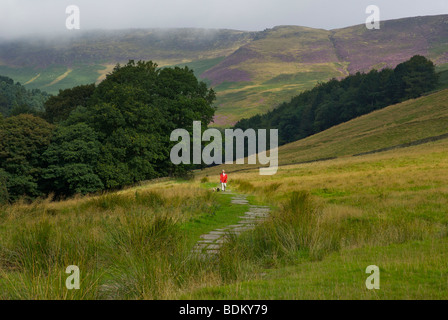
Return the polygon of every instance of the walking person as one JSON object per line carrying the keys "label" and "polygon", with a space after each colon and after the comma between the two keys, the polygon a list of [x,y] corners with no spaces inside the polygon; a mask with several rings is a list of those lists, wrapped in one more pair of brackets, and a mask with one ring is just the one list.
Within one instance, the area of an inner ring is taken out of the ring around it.
{"label": "walking person", "polygon": [[227,182],[227,173],[226,175],[225,170],[222,170],[222,173],[220,174],[221,190],[224,191],[225,191]]}

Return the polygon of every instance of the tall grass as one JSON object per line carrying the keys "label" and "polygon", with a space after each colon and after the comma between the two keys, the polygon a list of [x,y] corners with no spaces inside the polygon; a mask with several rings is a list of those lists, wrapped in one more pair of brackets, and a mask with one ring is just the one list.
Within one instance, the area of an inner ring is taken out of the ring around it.
{"label": "tall grass", "polygon": [[[229,203],[231,198],[205,190],[198,181],[181,182],[165,181],[96,196],[79,197],[55,203],[51,198],[38,200],[30,204],[22,202],[0,208],[0,299],[169,299],[187,295],[198,288],[211,287],[261,277],[266,268],[288,265],[316,263],[333,253],[354,248],[374,249],[380,246],[408,243],[413,240],[437,239],[448,236],[446,148],[441,143],[442,148],[429,152],[398,151],[401,156],[383,154],[353,159],[344,159],[280,169],[275,177],[268,178],[259,176],[257,171],[231,175],[232,189],[250,195],[255,201],[270,204],[273,209],[269,218],[252,230],[231,238],[223,246],[217,259],[202,259],[191,254],[191,248],[200,234],[226,223],[225,214],[240,214]],[[81,289],[68,291],[65,287],[65,270],[68,265],[78,265],[81,271]]]}
{"label": "tall grass", "polygon": [[[183,289],[187,283],[192,284],[204,276],[204,272],[210,269],[208,264],[193,257],[185,239],[189,234],[179,226],[182,222],[214,211],[217,197],[209,192],[190,186],[169,186],[165,188],[133,190],[71,200],[59,203],[41,199],[31,204],[21,203],[1,208],[0,259],[0,299],[164,299]],[[78,265],[81,273],[81,290],[66,290],[65,281],[68,276],[65,271],[69,265]]]}
{"label": "tall grass", "polygon": [[[274,211],[268,219],[253,230],[246,233],[237,238],[232,238],[224,247],[222,251],[222,262],[229,263],[233,261],[249,261],[254,264],[269,267],[294,261],[301,257],[309,257],[313,259],[319,259],[329,252],[339,249],[339,242],[331,227],[323,222],[321,209],[313,201],[308,193],[303,192],[293,192],[277,211]],[[232,273],[240,274],[240,271]],[[235,267],[239,269],[240,265]]]}
{"label": "tall grass", "polygon": [[[345,209],[346,214],[335,214],[306,191],[292,191],[281,204],[278,210],[273,211],[268,219],[254,229],[238,237],[231,237],[221,250],[220,261],[220,269],[224,280],[240,280],[257,270],[308,261],[320,260],[332,252],[336,252],[343,248],[357,248],[369,246],[378,246],[409,242],[407,241],[444,237],[448,236],[448,228],[447,224],[408,217],[403,215],[395,216],[385,216],[381,214],[352,214]],[[263,196],[269,194],[270,184],[266,187],[255,187],[251,184],[253,193]],[[247,191],[247,183],[239,182],[240,186]]]}

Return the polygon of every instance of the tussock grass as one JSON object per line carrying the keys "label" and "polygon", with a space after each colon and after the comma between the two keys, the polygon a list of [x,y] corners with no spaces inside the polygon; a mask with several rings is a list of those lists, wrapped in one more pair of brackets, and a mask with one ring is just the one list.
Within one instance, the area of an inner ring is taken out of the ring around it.
{"label": "tussock grass", "polygon": [[[48,199],[42,199],[30,204],[20,203],[0,208],[1,217],[0,250],[0,299],[163,299],[180,290],[187,282],[196,282],[195,274],[199,279],[208,267],[189,253],[191,249],[187,231],[180,228],[182,223],[215,212],[217,203],[214,194],[191,185],[163,183],[155,186],[125,190],[121,192],[81,198],[60,202],[52,202]],[[65,286],[65,269],[70,265],[77,265],[81,272],[81,289],[68,291]]]}
{"label": "tussock grass", "polygon": [[292,192],[287,199],[281,206],[279,210],[275,211],[268,219],[253,230],[227,243],[222,251],[222,255],[229,255],[222,259],[227,262],[234,261],[246,260],[253,264],[265,267],[273,267],[297,261],[299,257],[306,257],[316,260],[328,253],[339,249],[340,245],[338,239],[332,230],[331,225],[326,223],[322,218],[322,210],[313,201],[308,193],[303,192]]}
{"label": "tussock grass", "polygon": [[242,192],[250,192],[255,190],[255,188],[253,184],[248,181],[244,180],[236,179],[232,181],[234,184],[238,186],[238,190]]}
{"label": "tussock grass", "polygon": [[200,182],[203,183],[208,183],[209,181],[208,177],[204,177],[202,178],[201,178]]}
{"label": "tussock grass", "polygon": [[[297,165],[280,168],[277,175],[268,178],[259,176],[257,170],[229,174],[238,191],[247,193],[259,201],[279,208],[272,212],[271,217],[254,229],[227,243],[221,253],[221,266],[226,279],[238,282],[249,279],[255,283],[259,281],[263,270],[276,269],[281,270],[295,266],[299,270],[301,265],[311,262],[318,265],[330,256],[345,254],[350,250],[363,250],[415,243],[425,243],[446,239],[448,235],[448,225],[447,166],[446,140],[435,143],[356,158],[345,158],[322,162]],[[437,289],[421,280],[426,289],[420,292],[420,296],[437,296]],[[220,298],[235,298],[242,288],[233,284],[225,295]],[[278,291],[276,295],[286,298],[279,293],[287,288],[287,283],[276,283]],[[213,292],[221,292],[220,286],[216,290],[199,292],[207,292],[215,297]],[[363,297],[370,297],[357,290],[353,289]],[[315,295],[319,296],[319,290],[314,290]],[[267,291],[265,298],[270,296]]]}

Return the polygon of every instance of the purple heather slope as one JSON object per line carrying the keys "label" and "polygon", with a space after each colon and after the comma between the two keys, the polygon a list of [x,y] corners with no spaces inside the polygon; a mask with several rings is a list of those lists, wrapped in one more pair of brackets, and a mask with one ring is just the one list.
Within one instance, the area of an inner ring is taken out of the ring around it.
{"label": "purple heather slope", "polygon": [[[393,67],[417,54],[426,56],[438,64],[448,63],[448,15],[417,17],[385,21],[381,22],[381,30],[368,30],[364,24],[330,31],[292,26],[282,26],[260,32],[258,37],[243,46],[230,55],[219,64],[204,72],[201,77],[209,79],[214,86],[224,82],[231,82],[250,81],[252,76],[250,70],[245,70],[244,63],[250,60],[253,63],[262,63],[271,61],[288,63],[295,62],[303,64],[330,63],[347,63],[349,73],[363,72],[376,68]],[[297,51],[286,53],[288,46],[300,47]]]}

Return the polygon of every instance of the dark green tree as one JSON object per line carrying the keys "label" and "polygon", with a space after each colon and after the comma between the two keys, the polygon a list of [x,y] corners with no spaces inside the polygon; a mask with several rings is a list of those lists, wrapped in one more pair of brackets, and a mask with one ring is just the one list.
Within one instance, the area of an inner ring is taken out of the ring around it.
{"label": "dark green tree", "polygon": [[48,122],[53,123],[57,123],[66,120],[71,112],[78,106],[86,106],[88,101],[93,93],[95,89],[95,84],[90,84],[88,85],[82,85],[72,88],[63,90],[59,90],[59,94],[55,96],[52,96],[45,102],[44,106],[45,108],[44,117]]}
{"label": "dark green tree", "polygon": [[395,69],[399,84],[398,85],[398,91],[400,95],[399,99],[404,100],[416,98],[427,92],[435,89],[438,82],[438,76],[436,72],[434,63],[423,56],[417,55],[410,59],[410,60],[398,65]]}
{"label": "dark green tree", "polygon": [[9,199],[9,195],[7,187],[7,176],[6,172],[2,169],[0,169],[0,205],[8,203]]}
{"label": "dark green tree", "polygon": [[[8,77],[0,76],[0,113],[5,116],[16,115],[23,113],[40,114],[43,110],[43,104],[48,98],[48,94],[37,89],[28,90],[18,82],[16,83]],[[14,108],[14,114],[11,113]]]}
{"label": "dark green tree", "polygon": [[79,107],[72,111],[68,119],[60,124],[66,126],[84,122],[96,132],[101,146],[95,171],[107,189],[116,188],[156,177],[183,173],[192,166],[174,166],[169,159],[170,150],[174,143],[168,140],[173,129],[183,128],[191,131],[193,120],[202,121],[204,131],[211,121],[215,110],[212,106],[215,95],[213,91],[208,89],[204,83],[198,81],[193,72],[187,68],[169,68],[159,69],[154,62],[131,61],[123,66],[117,65],[112,72],[96,88],[85,107]]}
{"label": "dark green tree", "polygon": [[39,185],[41,181],[42,169],[42,154],[49,145],[53,126],[41,118],[26,114],[23,114],[18,116],[6,118],[0,123],[0,169],[4,170],[6,174],[6,184],[10,199],[14,200],[21,196],[25,196],[34,197],[42,195]]}
{"label": "dark green tree", "polygon": [[[60,91],[58,95],[50,98],[45,105],[44,117],[57,125],[57,129],[43,119],[27,114],[0,119],[0,157],[1,183],[7,186],[7,197],[13,201],[24,194],[31,198],[54,192],[58,196],[68,196],[78,193],[83,194],[100,190],[117,188],[140,181],[157,177],[183,173],[194,167],[190,165],[174,166],[169,159],[171,147],[176,143],[168,140],[173,129],[182,128],[192,131],[193,121],[201,121],[203,131],[212,120],[215,110],[212,106],[215,96],[214,92],[196,78],[192,70],[185,68],[168,68],[160,69],[154,62],[130,61],[125,66],[118,65],[98,86],[92,85],[82,86]],[[17,106],[18,113],[22,113]]]}
{"label": "dark green tree", "polygon": [[104,187],[98,175],[95,173],[100,152],[101,146],[97,138],[96,132],[85,123],[79,123],[69,126],[61,126],[55,130],[52,140],[50,145],[43,155],[47,166],[43,171],[42,175],[44,179],[44,189],[48,192],[53,192],[58,196],[63,195],[70,196],[76,194],[84,194],[100,190]]}

